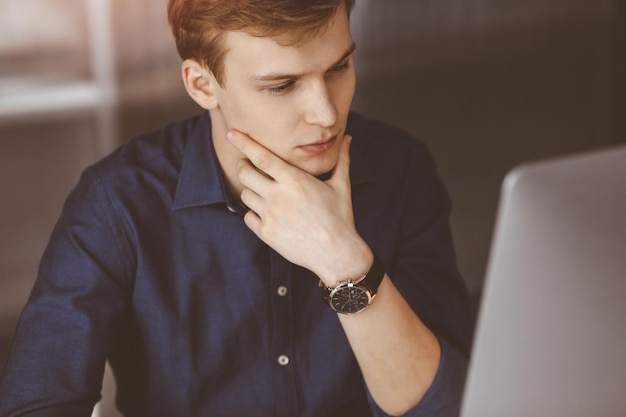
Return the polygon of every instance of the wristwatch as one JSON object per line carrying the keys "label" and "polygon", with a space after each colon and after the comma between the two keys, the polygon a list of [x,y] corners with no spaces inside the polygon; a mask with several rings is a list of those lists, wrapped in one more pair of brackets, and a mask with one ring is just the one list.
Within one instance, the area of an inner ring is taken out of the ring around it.
{"label": "wristwatch", "polygon": [[355,280],[349,279],[342,281],[338,281],[336,287],[327,287],[321,280],[320,283],[322,290],[323,299],[328,302],[331,308],[335,311],[342,314],[353,314],[362,311],[367,308],[374,298],[381,282],[385,274],[385,269],[382,263],[378,257],[374,254],[374,261],[369,271],[365,274]]}

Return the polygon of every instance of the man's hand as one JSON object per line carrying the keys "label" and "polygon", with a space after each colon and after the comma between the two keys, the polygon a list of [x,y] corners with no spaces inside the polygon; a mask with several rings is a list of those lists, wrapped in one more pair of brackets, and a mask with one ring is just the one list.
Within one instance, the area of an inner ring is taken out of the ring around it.
{"label": "man's hand", "polygon": [[349,176],[349,148],[352,138],[346,134],[342,142],[336,167],[330,179],[323,181],[294,166],[289,164],[243,133],[234,130],[228,133],[229,140],[248,158],[240,161],[237,167],[238,179],[245,188],[241,194],[241,200],[249,209],[244,218],[246,225],[262,240],[289,261],[310,270],[331,287],[339,280],[358,277],[369,270],[373,257],[371,251],[355,229],[351,197],[351,186]]}
{"label": "man's hand", "polygon": [[[244,217],[247,226],[266,243],[288,260],[310,270],[323,280],[327,286],[334,286],[337,280],[358,277],[369,270],[374,255],[355,229],[351,198],[351,189],[349,177],[349,147],[351,138],[347,135],[341,144],[337,165],[330,179],[324,182],[296,167],[289,164],[241,132],[233,131],[228,138],[247,157],[238,164],[238,180],[245,186],[240,198],[251,209]],[[390,415],[402,415],[419,402],[434,380],[440,362],[440,346],[437,338],[421,321],[402,296],[389,278],[385,276],[378,290],[375,302],[363,312],[355,315],[338,315],[359,364],[366,383],[375,401]]]}

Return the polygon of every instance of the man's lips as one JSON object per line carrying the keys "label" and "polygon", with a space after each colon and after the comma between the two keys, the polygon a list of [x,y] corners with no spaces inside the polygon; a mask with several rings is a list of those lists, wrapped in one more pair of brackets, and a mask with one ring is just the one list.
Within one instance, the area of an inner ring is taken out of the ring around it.
{"label": "man's lips", "polygon": [[337,141],[337,135],[335,135],[326,139],[322,139],[316,142],[305,145],[299,146],[299,150],[300,149],[308,153],[315,154],[322,153],[330,149],[334,146]]}

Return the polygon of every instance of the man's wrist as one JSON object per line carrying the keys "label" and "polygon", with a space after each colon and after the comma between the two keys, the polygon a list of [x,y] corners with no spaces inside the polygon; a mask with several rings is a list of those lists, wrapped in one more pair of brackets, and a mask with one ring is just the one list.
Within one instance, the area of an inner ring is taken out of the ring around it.
{"label": "man's wrist", "polygon": [[360,280],[370,269],[374,261],[374,254],[366,244],[361,247],[356,246],[352,246],[350,251],[338,259],[342,260],[336,261],[329,265],[329,269],[325,272],[318,275],[323,284],[329,287],[335,286],[337,282],[349,279],[356,281]]}

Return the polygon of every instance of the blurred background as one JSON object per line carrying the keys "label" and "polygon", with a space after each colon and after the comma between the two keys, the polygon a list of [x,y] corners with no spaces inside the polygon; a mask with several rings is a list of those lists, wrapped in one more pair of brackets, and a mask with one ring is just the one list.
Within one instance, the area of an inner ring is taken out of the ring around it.
{"label": "blurred background", "polygon": [[[507,171],[522,162],[626,143],[625,107],[626,1],[614,0],[359,0],[352,16],[353,35],[358,46],[356,54],[358,84],[353,108],[366,115],[400,125],[429,145],[454,202],[452,221],[460,267],[478,306],[502,180]],[[166,20],[166,0],[0,0],[0,370],[4,364],[15,325],[36,274],[39,259],[65,198],[82,169],[137,133],[201,111],[185,94],[180,75],[180,63]]]}

